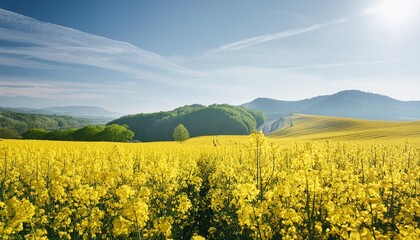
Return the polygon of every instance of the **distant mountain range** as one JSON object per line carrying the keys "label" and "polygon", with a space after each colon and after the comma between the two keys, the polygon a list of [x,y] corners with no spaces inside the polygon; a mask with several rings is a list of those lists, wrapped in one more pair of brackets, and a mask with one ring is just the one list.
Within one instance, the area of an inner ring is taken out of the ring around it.
{"label": "distant mountain range", "polygon": [[99,117],[112,118],[116,118],[121,116],[124,114],[109,111],[105,109],[100,107],[88,106],[67,106],[65,107],[54,107],[44,108],[41,110],[52,112],[59,114],[74,116],[85,117]]}
{"label": "distant mountain range", "polygon": [[116,119],[124,114],[109,111],[105,109],[100,107],[88,106],[66,106],[64,107],[53,107],[37,109],[29,108],[1,108],[1,109],[14,112],[25,113],[30,113],[48,115],[54,115],[67,116],[87,118],[104,118],[109,120]]}
{"label": "distant mountain range", "polygon": [[296,113],[353,118],[376,120],[401,121],[420,120],[420,101],[402,101],[391,98],[387,96],[355,90],[346,90],[330,95],[322,96],[296,101],[285,101],[266,98],[258,98],[248,103],[242,104],[243,107],[259,110],[265,113],[268,120],[273,120]]}

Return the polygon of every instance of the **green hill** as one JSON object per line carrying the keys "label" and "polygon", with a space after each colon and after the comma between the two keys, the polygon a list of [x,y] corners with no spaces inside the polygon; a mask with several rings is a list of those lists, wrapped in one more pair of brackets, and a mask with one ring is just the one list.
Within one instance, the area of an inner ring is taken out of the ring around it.
{"label": "green hill", "polygon": [[171,111],[145,114],[141,114],[125,116],[108,123],[111,124],[128,125],[130,130],[134,131],[136,140],[145,141],[159,141],[172,140],[172,134],[175,127],[179,124],[183,124],[188,130],[191,137],[210,135],[244,135],[248,134],[266,121],[263,113],[255,110],[249,110],[242,107],[232,106],[224,104],[220,105],[215,104],[210,106],[194,105],[181,107]]}
{"label": "green hill", "polygon": [[338,140],[342,141],[351,140],[357,141],[361,140],[384,139],[397,139],[420,138],[420,121],[408,122],[397,122],[381,121],[365,120],[345,118],[324,116],[302,115],[301,114],[286,118],[284,127],[268,135],[273,138],[280,138],[294,140]]}
{"label": "green hill", "polygon": [[25,132],[30,129],[39,128],[50,130],[56,129],[69,128],[79,127],[92,124],[92,121],[88,119],[65,116],[47,115],[27,113],[21,113],[8,111],[4,111],[0,109],[0,128],[11,129],[15,130],[17,133],[21,134]]}

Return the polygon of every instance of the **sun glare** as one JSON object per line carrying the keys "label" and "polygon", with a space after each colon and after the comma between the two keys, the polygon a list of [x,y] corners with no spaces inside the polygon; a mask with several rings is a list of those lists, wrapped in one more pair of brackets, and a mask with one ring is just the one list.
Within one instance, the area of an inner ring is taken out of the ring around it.
{"label": "sun glare", "polygon": [[375,7],[374,11],[381,21],[385,22],[388,26],[399,26],[408,25],[414,22],[417,18],[419,14],[420,0],[381,0],[379,6]]}

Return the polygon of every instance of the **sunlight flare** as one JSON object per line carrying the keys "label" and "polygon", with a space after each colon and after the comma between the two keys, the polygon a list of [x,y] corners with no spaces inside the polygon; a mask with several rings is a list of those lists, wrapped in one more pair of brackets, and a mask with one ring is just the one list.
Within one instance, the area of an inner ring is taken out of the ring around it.
{"label": "sunlight flare", "polygon": [[418,17],[419,13],[420,1],[414,0],[382,0],[378,6],[373,9],[373,11],[380,19],[384,23],[389,26],[394,26],[411,25]]}

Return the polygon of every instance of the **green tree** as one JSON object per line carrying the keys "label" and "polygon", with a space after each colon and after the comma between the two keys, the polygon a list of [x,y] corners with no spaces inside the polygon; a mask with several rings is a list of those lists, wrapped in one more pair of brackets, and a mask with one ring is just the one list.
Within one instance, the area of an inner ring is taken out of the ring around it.
{"label": "green tree", "polygon": [[19,138],[19,135],[16,130],[12,129],[2,128],[0,128],[0,138],[7,139],[15,139]]}
{"label": "green tree", "polygon": [[103,126],[93,126],[89,125],[91,126],[86,126],[75,131],[72,135],[72,140],[77,141],[93,141],[98,140],[97,137],[97,135],[104,131],[105,127]]}
{"label": "green tree", "polygon": [[187,130],[183,124],[180,124],[174,129],[173,134],[173,138],[175,141],[179,141],[182,142],[189,139],[190,138],[188,130]]}
{"label": "green tree", "polygon": [[104,130],[96,135],[96,140],[103,141],[121,142],[125,142],[133,139],[134,135],[134,132],[128,129],[127,126],[123,125],[111,124],[113,125],[106,126]]}
{"label": "green tree", "polygon": [[47,134],[47,139],[51,140],[55,140],[70,141],[73,139],[73,134],[75,133],[76,129],[61,129],[63,130],[58,129],[52,131]]}
{"label": "green tree", "polygon": [[32,139],[43,140],[47,139],[48,133],[49,132],[44,129],[31,129],[22,134],[22,137],[25,139]]}

